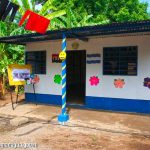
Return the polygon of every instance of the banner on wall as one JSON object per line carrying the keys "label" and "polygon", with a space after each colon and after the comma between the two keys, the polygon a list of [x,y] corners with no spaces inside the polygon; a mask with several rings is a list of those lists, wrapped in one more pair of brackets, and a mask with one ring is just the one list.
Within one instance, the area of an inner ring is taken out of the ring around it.
{"label": "banner on wall", "polygon": [[26,83],[25,79],[30,78],[30,74],[32,73],[32,69],[31,65],[25,65],[11,64],[13,65],[9,65],[8,68],[8,73],[9,83],[11,86],[18,85],[25,85]]}
{"label": "banner on wall", "polygon": [[52,54],[52,63],[61,63],[63,61],[59,58],[59,54]]}

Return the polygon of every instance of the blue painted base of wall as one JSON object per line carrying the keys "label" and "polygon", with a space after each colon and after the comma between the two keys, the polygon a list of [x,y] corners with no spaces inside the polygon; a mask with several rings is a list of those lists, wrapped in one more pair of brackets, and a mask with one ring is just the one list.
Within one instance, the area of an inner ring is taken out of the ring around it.
{"label": "blue painted base of wall", "polygon": [[[85,100],[85,106],[82,107],[84,108],[97,109],[106,110],[115,111],[126,112],[141,113],[150,114],[150,101],[148,100],[139,100],[127,99],[111,98],[97,97],[93,97],[87,96]],[[25,96],[26,101],[28,102],[39,103],[46,104],[57,105],[61,105],[61,95],[55,95],[41,94],[37,94],[35,95],[31,93],[26,93]],[[81,108],[80,105],[79,108]]]}
{"label": "blue painted base of wall", "polygon": [[86,106],[88,106],[88,108],[99,109],[115,111],[131,112],[138,113],[143,113],[150,114],[150,101],[148,100],[143,100],[127,99],[111,98],[95,97],[88,97],[90,96],[86,97]]}
{"label": "blue painted base of wall", "polygon": [[62,104],[61,101],[62,103],[61,96],[62,95],[56,95],[42,94],[37,94],[29,93],[25,93],[25,100],[28,102],[37,103],[48,104],[57,105],[61,105]]}

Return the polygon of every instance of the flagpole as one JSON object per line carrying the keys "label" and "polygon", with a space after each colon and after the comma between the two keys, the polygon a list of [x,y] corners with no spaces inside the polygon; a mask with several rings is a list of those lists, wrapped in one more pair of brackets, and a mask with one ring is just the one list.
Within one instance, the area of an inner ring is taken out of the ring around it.
{"label": "flagpole", "polygon": [[[69,116],[66,111],[66,57],[63,61],[62,59],[62,111],[60,115],[59,113],[58,120],[59,122],[63,124],[69,120]],[[65,34],[63,34],[62,47],[62,52],[60,53],[64,52],[62,53],[66,54],[66,50],[67,46],[66,42],[66,38]]]}

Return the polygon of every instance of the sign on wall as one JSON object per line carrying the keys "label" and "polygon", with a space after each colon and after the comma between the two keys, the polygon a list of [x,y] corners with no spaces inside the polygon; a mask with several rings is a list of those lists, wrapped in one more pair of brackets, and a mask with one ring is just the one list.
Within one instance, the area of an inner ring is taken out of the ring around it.
{"label": "sign on wall", "polygon": [[74,42],[73,44],[72,42],[72,48],[76,50],[79,48],[79,43],[78,42]]}
{"label": "sign on wall", "polygon": [[26,83],[25,79],[30,78],[30,75],[32,71],[31,66],[32,65],[25,65],[11,64],[13,65],[9,65],[8,68],[8,72],[9,84],[13,86],[14,85],[25,85]]}
{"label": "sign on wall", "polygon": [[94,64],[101,63],[101,54],[96,54],[98,53],[94,54],[87,54],[87,64]]}
{"label": "sign on wall", "polygon": [[61,63],[62,61],[61,59],[60,61],[59,54],[52,54],[52,63]]}

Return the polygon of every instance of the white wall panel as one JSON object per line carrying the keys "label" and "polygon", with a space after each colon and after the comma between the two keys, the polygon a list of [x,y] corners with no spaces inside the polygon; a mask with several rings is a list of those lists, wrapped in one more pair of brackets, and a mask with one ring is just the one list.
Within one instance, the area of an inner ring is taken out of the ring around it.
{"label": "white wall panel", "polygon": [[[87,42],[85,42],[77,40],[68,40],[67,43],[68,44],[67,48],[68,50],[72,50],[72,46],[71,46],[73,42],[77,42],[79,43],[79,47],[78,49],[82,50],[86,50],[87,54],[96,53],[100,53],[101,55],[101,63],[99,64],[87,64],[86,67],[86,96],[105,97],[118,98],[137,99],[150,100],[150,89],[147,88],[143,86],[143,82],[145,77],[150,77],[150,36],[146,35],[144,36],[132,36],[118,37],[96,38],[92,38]],[[105,75],[103,76],[102,68],[103,62],[102,63],[103,51],[103,47],[112,47],[115,46],[138,46],[138,75],[136,76],[111,76]],[[36,87],[36,92],[39,93],[44,94],[48,94],[61,95],[61,85],[57,85],[53,82],[53,78],[55,74],[61,74],[61,64],[59,63],[52,63],[52,54],[55,53],[59,53],[61,49],[61,41],[49,41],[47,42],[43,42],[31,43],[27,44],[26,49],[26,51],[42,50],[46,50],[47,52],[47,74],[45,75],[40,75],[40,82]],[[121,78],[125,80],[125,85],[123,89],[119,89],[115,88],[113,84],[115,78],[116,80],[117,78]],[[100,84],[96,87],[90,86],[89,82],[89,78],[94,75],[99,76],[100,80]],[[26,86],[26,92],[32,93],[32,88],[28,86]]]}

